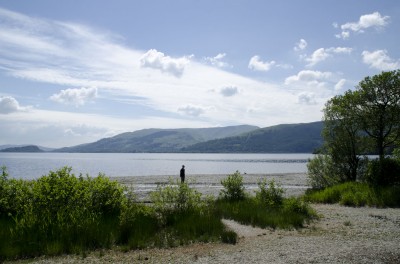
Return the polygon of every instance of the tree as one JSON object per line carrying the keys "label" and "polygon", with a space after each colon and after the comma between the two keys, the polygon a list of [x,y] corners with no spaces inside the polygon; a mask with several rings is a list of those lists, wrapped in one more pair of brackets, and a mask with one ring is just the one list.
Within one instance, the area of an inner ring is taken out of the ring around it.
{"label": "tree", "polygon": [[360,133],[360,124],[356,115],[355,114],[355,109],[357,106],[357,98],[352,91],[348,91],[343,95],[339,95],[334,97],[326,103],[324,110],[324,123],[323,136],[325,140],[325,144],[324,146],[326,154],[330,155],[334,167],[336,172],[331,174],[339,174],[335,176],[342,182],[347,181],[355,181],[356,179],[360,160],[359,155],[363,147],[362,141],[363,139]]}
{"label": "tree", "polygon": [[[388,152],[397,146],[400,139],[400,70],[396,71],[386,72],[370,77],[367,77],[362,80],[354,91],[348,91],[343,95],[339,95],[334,97],[327,102],[324,109],[324,123],[323,136],[325,140],[324,153],[329,158],[325,159],[319,159],[309,165],[309,172],[312,180],[320,185],[335,182],[348,181],[352,181],[356,180],[360,167],[360,160],[359,155],[366,152],[372,152],[377,151],[379,155],[379,165],[375,171],[376,182],[390,182],[390,179],[382,181],[379,178],[386,179],[390,170],[385,171],[385,156]],[[315,172],[315,168],[319,168],[323,166],[324,175]],[[326,177],[333,179],[328,181]]]}
{"label": "tree", "polygon": [[356,110],[356,114],[360,122],[362,129],[374,140],[376,149],[378,153],[380,161],[384,159],[387,149],[393,146],[400,137],[400,70],[397,71],[383,72],[381,74],[364,78],[359,84],[357,88],[356,94],[358,102]]}

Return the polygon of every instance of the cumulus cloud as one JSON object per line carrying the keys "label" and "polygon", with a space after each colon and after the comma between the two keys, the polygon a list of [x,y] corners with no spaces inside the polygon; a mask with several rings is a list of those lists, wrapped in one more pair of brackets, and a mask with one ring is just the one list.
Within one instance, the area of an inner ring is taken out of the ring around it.
{"label": "cumulus cloud", "polygon": [[388,16],[382,16],[379,12],[375,12],[373,13],[360,16],[360,18],[358,22],[349,22],[342,25],[340,27],[342,31],[341,33],[336,35],[337,39],[338,38],[346,39],[350,37],[350,32],[363,33],[364,33],[366,29],[370,28],[374,28],[379,29],[384,28],[389,22],[390,17]]}
{"label": "cumulus cloud", "polygon": [[305,41],[307,40],[301,39],[300,38],[299,42],[297,42],[295,47],[294,48],[295,51],[299,51],[303,50],[307,47],[308,43]]}
{"label": "cumulus cloud", "polygon": [[313,66],[320,62],[321,62],[334,55],[335,54],[349,54],[352,52],[352,48],[346,47],[331,47],[326,49],[322,48],[315,50],[311,56],[305,58],[305,59],[308,63],[307,67],[308,66]]}
{"label": "cumulus cloud", "polygon": [[16,99],[10,96],[3,96],[5,97],[0,97],[0,114],[9,114],[14,112],[25,111],[29,109],[29,107],[21,107]]}
{"label": "cumulus cloud", "polygon": [[232,66],[222,60],[226,57],[226,53],[220,53],[213,57],[205,57],[204,60],[211,65],[214,66],[221,68],[225,68],[230,67]]}
{"label": "cumulus cloud", "polygon": [[302,104],[313,105],[317,103],[316,99],[316,95],[314,93],[310,92],[301,92],[298,96],[298,103]]}
{"label": "cumulus cloud", "polygon": [[269,71],[273,65],[275,65],[276,62],[275,61],[265,62],[261,61],[260,57],[257,54],[250,59],[248,66],[248,68],[257,71]]}
{"label": "cumulus cloud", "polygon": [[150,68],[157,69],[163,72],[168,73],[177,77],[181,77],[184,71],[186,66],[190,63],[190,55],[188,58],[187,56],[179,58],[171,58],[170,56],[166,56],[164,53],[160,52],[155,49],[151,49],[145,53],[140,59],[141,66]]}
{"label": "cumulus cloud", "polygon": [[224,97],[228,97],[233,96],[237,94],[239,92],[237,87],[225,87],[220,90],[220,95],[221,93]]}
{"label": "cumulus cloud", "polygon": [[337,91],[341,90],[345,84],[346,82],[346,80],[344,79],[339,80],[336,84],[335,83],[334,89]]}
{"label": "cumulus cloud", "polygon": [[332,75],[332,73],[330,72],[325,72],[306,70],[302,70],[304,71],[300,71],[297,75],[290,76],[285,79],[285,84],[288,85],[298,82],[305,82],[320,81],[329,79]]}
{"label": "cumulus cloud", "polygon": [[202,107],[193,105],[186,105],[178,108],[178,112],[180,112],[184,114],[185,115],[196,117],[197,117],[204,113],[205,111],[206,110]]}
{"label": "cumulus cloud", "polygon": [[378,50],[371,52],[367,51],[363,51],[362,54],[363,62],[368,65],[369,65],[369,67],[385,71],[386,70],[394,70],[398,68],[400,68],[400,62],[396,61],[389,57],[386,50]]}
{"label": "cumulus cloud", "polygon": [[53,101],[60,103],[78,106],[83,106],[87,101],[91,101],[97,97],[97,89],[96,87],[86,88],[82,87],[84,88],[76,89],[74,88],[62,90],[58,93],[51,96],[50,99]]}

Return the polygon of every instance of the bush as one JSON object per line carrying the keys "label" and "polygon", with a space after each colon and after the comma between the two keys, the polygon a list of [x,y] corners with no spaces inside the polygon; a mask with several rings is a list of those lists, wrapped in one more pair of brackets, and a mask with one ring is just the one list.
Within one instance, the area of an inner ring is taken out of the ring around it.
{"label": "bush", "polygon": [[391,207],[400,207],[400,186],[384,187],[371,186],[365,183],[348,182],[321,190],[313,190],[307,191],[304,197],[305,200],[310,202],[325,203],[337,203],[348,206],[355,206],[357,207],[362,206]]}
{"label": "bush", "polygon": [[183,212],[193,210],[200,210],[204,203],[201,198],[201,193],[194,189],[189,187],[188,183],[178,183],[178,180],[174,185],[171,179],[167,185],[158,185],[156,191],[150,193],[150,197],[153,204],[155,210],[159,216],[161,221],[164,222],[169,215],[178,212]]}
{"label": "bush", "polygon": [[338,177],[336,172],[335,167],[331,158],[329,155],[318,154],[314,158],[309,160],[307,164],[308,174],[308,182],[310,186],[314,189],[322,189],[326,187],[332,186],[340,182],[340,178]]}
{"label": "bush", "polygon": [[199,241],[206,242],[220,239],[225,229],[218,215],[215,214],[213,205],[214,201],[209,198],[203,200],[200,193],[194,189],[189,187],[187,183],[177,183],[173,184],[171,180],[166,186],[161,185],[157,186],[157,190],[150,194],[154,209],[160,222],[163,231],[156,235],[155,242],[157,246],[175,246],[189,243],[193,241]]}
{"label": "bush", "polygon": [[282,204],[284,191],[280,185],[276,185],[274,180],[272,180],[268,183],[266,179],[263,179],[258,182],[259,191],[256,191],[256,198],[261,204],[266,206],[267,207],[280,207]]}
{"label": "bush", "polygon": [[224,199],[231,201],[239,201],[245,199],[246,195],[245,193],[245,189],[243,183],[243,177],[238,170],[234,174],[228,175],[228,177],[227,178],[222,180],[221,183],[224,188],[220,193],[220,196]]}
{"label": "bush", "polygon": [[[77,253],[90,249],[101,247],[108,247],[114,243],[118,228],[119,216],[126,201],[123,188],[117,183],[111,181],[103,175],[93,179],[89,177],[76,177],[71,172],[71,168],[65,167],[33,181],[11,180],[2,180],[6,191],[1,193],[1,212],[11,216],[5,220],[9,226],[9,230],[1,231],[8,241],[8,246],[13,247],[13,256],[34,256],[42,254],[57,254],[73,252]],[[0,249],[0,257],[8,254],[8,250]]]}
{"label": "bush", "polygon": [[365,180],[369,183],[373,185],[385,186],[392,185],[400,185],[400,161],[396,159],[389,158],[385,158],[382,160],[377,159],[375,160],[371,160],[369,163]]}

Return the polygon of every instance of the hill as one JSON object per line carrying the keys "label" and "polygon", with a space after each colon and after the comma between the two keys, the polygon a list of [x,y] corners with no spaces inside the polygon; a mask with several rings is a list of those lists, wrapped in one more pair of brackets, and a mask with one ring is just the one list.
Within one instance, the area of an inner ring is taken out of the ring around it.
{"label": "hill", "polygon": [[187,147],[182,148],[182,152],[209,153],[312,153],[322,145],[323,141],[321,134],[323,122],[312,122],[314,123],[296,124],[287,124],[258,129],[241,135],[221,139],[217,139],[205,142],[198,143]]}
{"label": "hill", "polygon": [[0,150],[0,152],[42,152],[44,151],[37,146],[33,145],[27,145],[29,146],[13,147],[5,148]]}
{"label": "hill", "polygon": [[234,126],[224,127],[189,129],[191,128],[173,129],[146,129],[133,132],[129,132],[117,135],[109,138],[105,138],[95,142],[76,146],[54,150],[58,152],[72,152],[95,153],[124,153],[147,152],[154,152],[158,153],[163,152],[180,152],[182,148],[188,147],[197,143],[234,136],[260,129],[256,126],[242,125],[240,126]]}

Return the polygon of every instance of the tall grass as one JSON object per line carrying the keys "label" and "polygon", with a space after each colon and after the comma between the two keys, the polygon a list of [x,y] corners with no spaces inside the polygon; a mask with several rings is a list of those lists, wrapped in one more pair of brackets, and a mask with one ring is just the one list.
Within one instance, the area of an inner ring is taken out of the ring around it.
{"label": "tall grass", "polygon": [[277,228],[298,228],[303,226],[304,222],[316,216],[315,212],[304,202],[297,198],[283,198],[284,191],[281,186],[276,184],[273,180],[269,182],[264,179],[258,183],[259,189],[254,197],[244,193],[243,182],[240,174],[238,171],[223,182],[226,189],[222,191],[220,197],[216,202],[216,213],[222,217],[232,219],[241,223],[264,228],[268,227]]}
{"label": "tall grass", "polygon": [[320,203],[338,203],[342,205],[359,207],[362,206],[385,207],[400,207],[400,187],[398,186],[385,187],[381,186],[373,186],[365,183],[353,182],[342,183],[322,190],[313,190],[307,191],[304,197],[305,201]]}

